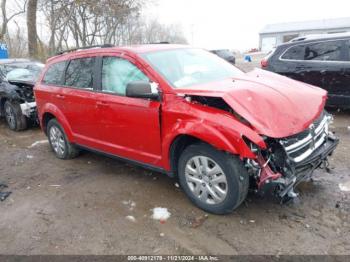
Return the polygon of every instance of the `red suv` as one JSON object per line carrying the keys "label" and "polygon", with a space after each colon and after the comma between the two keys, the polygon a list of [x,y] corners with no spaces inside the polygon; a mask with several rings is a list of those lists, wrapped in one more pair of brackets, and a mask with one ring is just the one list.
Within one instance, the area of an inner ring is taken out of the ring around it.
{"label": "red suv", "polygon": [[178,178],[182,188],[193,203],[206,211],[218,214],[228,213],[238,207],[244,200],[249,189],[262,192],[269,185],[274,187],[274,191],[282,200],[295,197],[294,187],[301,181],[309,178],[315,169],[327,164],[327,158],[338,144],[338,140],[328,129],[331,116],[324,111],[327,94],[324,90],[269,72],[257,69],[247,74],[215,55],[203,50],[183,45],[151,45],[127,47],[105,47],[67,52],[49,59],[45,69],[35,87],[35,94],[41,127],[48,137],[51,147],[58,158],[67,159],[77,156],[81,148],[123,159]]}

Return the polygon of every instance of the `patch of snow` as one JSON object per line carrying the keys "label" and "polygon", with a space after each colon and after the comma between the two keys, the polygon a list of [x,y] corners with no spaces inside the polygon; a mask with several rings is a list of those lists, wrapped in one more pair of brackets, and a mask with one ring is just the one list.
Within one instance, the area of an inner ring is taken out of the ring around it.
{"label": "patch of snow", "polygon": [[39,145],[48,143],[48,140],[42,140],[34,142],[31,146],[28,147],[31,148],[35,147]]}
{"label": "patch of snow", "polygon": [[350,192],[350,181],[347,182],[339,184],[339,186],[340,190],[346,192]]}
{"label": "patch of snow", "polygon": [[31,159],[35,158],[31,155],[27,155],[27,157],[26,155],[27,159]]}
{"label": "patch of snow", "polygon": [[128,215],[130,216],[126,216],[126,219],[132,222],[136,222],[136,220],[134,216]]}
{"label": "patch of snow", "polygon": [[168,210],[167,208],[157,207],[153,209],[153,213],[152,218],[156,220],[158,220],[162,222],[164,222],[169,218],[171,214]]}
{"label": "patch of snow", "polygon": [[136,205],[136,203],[134,201],[130,200],[126,201],[125,199],[123,202],[122,200],[123,205],[129,206],[129,209],[132,210]]}

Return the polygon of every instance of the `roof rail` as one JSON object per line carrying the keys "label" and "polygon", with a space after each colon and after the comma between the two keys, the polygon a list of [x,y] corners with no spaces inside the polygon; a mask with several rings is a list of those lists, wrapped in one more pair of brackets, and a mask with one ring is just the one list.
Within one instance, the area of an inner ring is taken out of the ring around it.
{"label": "roof rail", "polygon": [[101,45],[97,45],[82,47],[75,48],[57,52],[55,55],[60,55],[71,52],[82,50],[97,48],[106,48],[115,47],[114,45],[110,44],[105,44]]}
{"label": "roof rail", "polygon": [[350,32],[344,32],[340,33],[333,33],[315,34],[311,34],[297,37],[289,41],[290,42],[295,42],[311,40],[324,39],[328,39],[346,37],[350,37]]}

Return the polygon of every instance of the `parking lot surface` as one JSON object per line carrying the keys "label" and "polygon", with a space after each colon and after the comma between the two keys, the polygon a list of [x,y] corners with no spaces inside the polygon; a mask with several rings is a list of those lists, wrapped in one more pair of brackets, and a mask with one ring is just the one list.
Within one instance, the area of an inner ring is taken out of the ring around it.
{"label": "parking lot surface", "polygon": [[[301,184],[298,189],[300,196],[298,201],[281,206],[275,199],[249,194],[246,202],[232,214],[223,216],[208,215],[191,204],[178,186],[177,181],[160,174],[85,151],[76,159],[64,161],[57,159],[51,151],[44,135],[38,128],[16,133],[11,131],[0,120],[0,182],[5,182],[13,193],[6,200],[0,203],[0,254],[189,254],[350,254],[350,192],[344,191],[350,180],[350,112],[330,111],[336,116],[332,128],[341,140],[336,152],[330,159],[330,174],[321,169],[315,173],[314,181]],[[172,216],[163,223],[152,219],[152,209],[156,207],[166,207]]]}

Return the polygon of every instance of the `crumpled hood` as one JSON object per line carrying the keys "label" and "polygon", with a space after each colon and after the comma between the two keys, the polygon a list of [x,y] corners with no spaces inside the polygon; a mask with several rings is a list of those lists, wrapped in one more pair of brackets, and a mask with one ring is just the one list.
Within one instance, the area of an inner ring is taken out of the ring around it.
{"label": "crumpled hood", "polygon": [[175,89],[180,94],[215,97],[222,97],[229,106],[237,113],[248,121],[259,134],[275,138],[279,138],[291,136],[304,130],[320,115],[324,108],[327,96],[327,92],[320,88],[296,81],[280,75],[259,69],[256,69],[248,73],[238,77],[217,82],[185,88]]}

